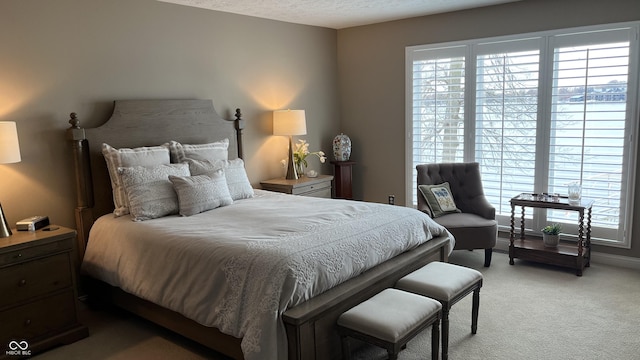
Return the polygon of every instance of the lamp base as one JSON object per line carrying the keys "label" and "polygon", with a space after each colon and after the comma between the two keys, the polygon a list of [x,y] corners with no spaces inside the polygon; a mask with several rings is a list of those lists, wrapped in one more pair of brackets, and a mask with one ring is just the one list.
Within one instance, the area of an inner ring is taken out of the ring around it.
{"label": "lamp base", "polygon": [[4,215],[1,204],[0,205],[0,238],[4,238],[9,237],[12,235],[11,229],[8,225],[7,221]]}
{"label": "lamp base", "polygon": [[288,159],[287,172],[285,178],[290,180],[294,180],[299,178],[297,172],[296,167],[294,163],[293,144],[292,136],[289,136],[289,154]]}

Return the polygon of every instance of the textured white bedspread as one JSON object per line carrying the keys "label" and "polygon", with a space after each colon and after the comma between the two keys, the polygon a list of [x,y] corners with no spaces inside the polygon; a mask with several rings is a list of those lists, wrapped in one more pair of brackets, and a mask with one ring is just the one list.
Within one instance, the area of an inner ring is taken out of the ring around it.
{"label": "textured white bedspread", "polygon": [[135,223],[127,216],[116,218],[111,215],[102,216],[93,226],[82,266],[84,273],[138,296],[180,313],[204,325],[215,327],[225,333],[242,338],[242,348],[246,359],[285,359],[287,350],[285,331],[280,316],[286,310],[322,292],[436,236],[448,234],[445,229],[417,210],[403,207],[353,201],[294,196],[257,190],[254,198],[237,201],[231,205],[188,217],[172,216]]}

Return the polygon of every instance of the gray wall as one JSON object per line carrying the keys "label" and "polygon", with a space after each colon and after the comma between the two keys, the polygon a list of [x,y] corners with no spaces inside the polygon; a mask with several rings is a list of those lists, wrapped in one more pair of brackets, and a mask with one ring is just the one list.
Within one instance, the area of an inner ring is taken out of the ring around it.
{"label": "gray wall", "polygon": [[[1,0],[0,8],[0,120],[17,122],[22,156],[21,163],[0,166],[0,201],[10,224],[31,215],[49,215],[53,222],[75,229],[74,210],[76,202],[70,148],[63,138],[70,112],[77,112],[84,127],[95,127],[108,119],[114,99],[188,98],[211,99],[221,115],[231,118],[235,107],[241,108],[246,120],[245,154],[251,182],[258,187],[259,181],[283,175],[279,161],[286,157],[288,142],[285,137],[271,135],[271,110],[286,108],[304,109],[307,113],[308,135],[302,137],[309,141],[311,150],[330,152],[332,139],[339,131],[337,80],[336,30],[298,25],[169,4],[152,0]],[[331,173],[331,165],[323,165],[322,172]],[[311,166],[320,170],[320,164],[315,158]]]}
{"label": "gray wall", "polygon": [[[408,46],[505,35],[613,22],[640,20],[640,0],[526,0],[508,4],[338,30],[338,67],[342,122],[341,131],[350,136],[353,144],[352,160],[357,162],[354,168],[354,197],[368,201],[387,202],[387,194],[395,194],[397,202],[403,204],[405,200],[405,144],[404,140],[405,120],[405,47]],[[640,239],[631,250],[597,247],[593,250],[636,257],[640,257]],[[636,240],[640,237],[640,211],[635,216],[633,233]],[[640,192],[636,192],[636,204],[640,204]]]}

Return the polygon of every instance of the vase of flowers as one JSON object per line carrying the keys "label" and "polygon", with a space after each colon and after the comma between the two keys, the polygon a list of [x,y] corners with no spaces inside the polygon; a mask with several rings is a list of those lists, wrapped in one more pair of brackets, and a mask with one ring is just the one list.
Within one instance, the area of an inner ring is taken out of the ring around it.
{"label": "vase of flowers", "polygon": [[307,165],[308,167],[307,157],[311,155],[317,156],[322,164],[326,161],[325,153],[322,151],[310,152],[308,148],[309,146],[307,142],[300,138],[294,146],[293,157],[294,155],[294,164],[295,164],[298,176],[304,175]]}
{"label": "vase of flowers", "polygon": [[555,224],[545,226],[542,230],[543,236],[543,242],[545,247],[557,247],[559,243],[559,235],[561,228],[561,224],[553,223]]}

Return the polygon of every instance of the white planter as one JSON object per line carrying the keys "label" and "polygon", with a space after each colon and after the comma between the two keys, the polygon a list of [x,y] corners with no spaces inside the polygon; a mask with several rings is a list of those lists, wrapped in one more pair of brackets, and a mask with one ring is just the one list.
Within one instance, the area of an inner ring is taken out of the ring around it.
{"label": "white planter", "polygon": [[547,234],[543,233],[543,242],[545,247],[557,247],[559,243],[559,235],[555,235]]}

